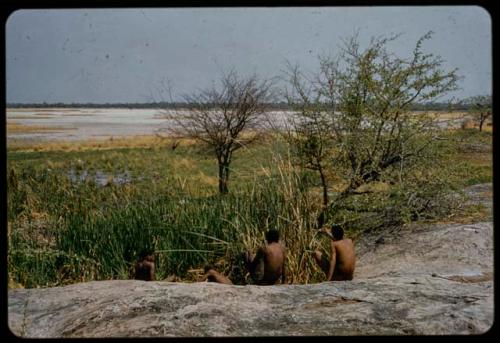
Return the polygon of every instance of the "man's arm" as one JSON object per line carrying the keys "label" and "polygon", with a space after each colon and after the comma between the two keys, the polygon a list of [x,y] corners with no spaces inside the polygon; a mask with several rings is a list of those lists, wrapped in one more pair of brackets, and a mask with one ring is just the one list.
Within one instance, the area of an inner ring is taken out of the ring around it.
{"label": "man's arm", "polygon": [[253,275],[255,272],[255,270],[260,261],[264,258],[265,254],[264,248],[260,247],[262,248],[259,248],[254,259],[250,262],[249,267],[249,272]]}
{"label": "man's arm", "polygon": [[331,251],[330,260],[329,271],[327,277],[327,281],[331,281],[333,275],[336,262],[336,249],[334,244],[332,241],[331,246]]}

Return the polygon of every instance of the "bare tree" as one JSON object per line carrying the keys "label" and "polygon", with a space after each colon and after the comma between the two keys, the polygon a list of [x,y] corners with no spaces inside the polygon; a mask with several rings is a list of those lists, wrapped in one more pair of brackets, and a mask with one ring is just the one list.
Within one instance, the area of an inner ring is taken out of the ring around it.
{"label": "bare tree", "polygon": [[205,144],[215,156],[218,164],[219,192],[223,194],[228,193],[228,184],[230,172],[230,165],[235,151],[255,141],[260,135],[260,125],[264,119],[266,105],[269,101],[272,93],[271,89],[272,83],[267,80],[259,80],[257,76],[240,77],[234,70],[221,77],[219,88],[214,85],[194,94],[184,96],[185,108],[170,113],[166,117],[172,120],[171,133],[178,137],[194,139]]}
{"label": "bare tree", "polygon": [[491,96],[482,95],[480,96],[474,96],[467,99],[464,102],[470,106],[469,111],[472,115],[474,119],[478,123],[479,127],[479,131],[482,131],[483,126],[486,121],[492,116],[492,101]]}

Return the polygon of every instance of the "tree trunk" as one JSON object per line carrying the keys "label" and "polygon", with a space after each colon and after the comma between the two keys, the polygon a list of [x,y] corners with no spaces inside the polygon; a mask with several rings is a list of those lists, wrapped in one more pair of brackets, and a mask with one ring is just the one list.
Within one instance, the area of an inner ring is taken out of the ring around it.
{"label": "tree trunk", "polygon": [[325,175],[323,169],[320,165],[319,170],[323,192],[323,208],[326,209],[328,205],[328,187]]}
{"label": "tree trunk", "polygon": [[326,220],[326,213],[328,206],[329,201],[328,194],[328,186],[325,174],[323,169],[320,163],[317,163],[317,169],[320,175],[321,183],[322,187],[323,203],[322,209],[318,217],[317,222],[317,228],[320,229],[324,224]]}
{"label": "tree trunk", "polygon": [[481,119],[479,123],[479,131],[482,132],[482,128],[485,120],[483,119]]}
{"label": "tree trunk", "polygon": [[228,192],[228,187],[229,169],[229,165],[228,163],[223,161],[219,161],[219,192],[222,194],[227,194]]}

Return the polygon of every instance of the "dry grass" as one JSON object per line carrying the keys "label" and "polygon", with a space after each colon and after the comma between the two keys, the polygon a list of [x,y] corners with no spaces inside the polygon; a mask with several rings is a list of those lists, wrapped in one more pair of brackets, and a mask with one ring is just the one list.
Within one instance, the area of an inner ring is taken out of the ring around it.
{"label": "dry grass", "polygon": [[218,185],[218,178],[216,177],[212,177],[207,175],[201,171],[199,171],[199,172],[195,177],[196,183],[199,183],[205,185],[212,186],[214,187]]}
{"label": "dry grass", "polygon": [[49,116],[52,114],[46,114],[42,115],[30,115],[32,116],[27,115],[23,115],[15,116],[8,118],[8,120],[12,120],[27,119],[50,119],[53,117]]}
{"label": "dry grass", "polygon": [[182,159],[175,160],[173,161],[173,165],[174,169],[178,169],[182,172],[183,171],[191,171],[197,169],[197,165],[195,161],[193,159],[187,158],[180,158]]}
{"label": "dry grass", "polygon": [[362,185],[355,191],[362,193],[367,192],[386,192],[390,190],[390,186],[388,183],[380,182],[371,182],[373,183]]}
{"label": "dry grass", "polygon": [[96,116],[96,114],[94,113],[64,113],[63,116],[68,117],[83,117]]}
{"label": "dry grass", "polygon": [[[462,119],[468,116],[468,114],[469,113],[461,111],[453,112],[435,111],[437,112],[427,112],[429,115],[435,119],[446,120],[453,120]],[[424,113],[426,112],[416,111],[414,112],[419,113]]]}
{"label": "dry grass", "polygon": [[481,196],[486,198],[490,198],[493,199],[493,192],[491,191],[487,191],[480,193]]}
{"label": "dry grass", "polygon": [[[468,122],[466,123],[464,123],[463,128],[461,127],[449,127],[445,129],[449,132],[456,132],[461,131],[464,129],[474,129],[478,130],[479,128],[479,126],[477,124]],[[493,131],[493,127],[492,125],[488,125],[484,124],[482,130],[483,132],[492,133]]]}
{"label": "dry grass", "polygon": [[18,123],[10,122],[7,123],[7,127],[6,129],[7,133],[30,133],[37,132],[35,133],[54,132],[66,130],[75,130],[75,128],[62,127],[52,126],[30,125],[26,125]]}
{"label": "dry grass", "polygon": [[[14,142],[9,145],[9,149],[28,152],[36,151],[40,152],[53,151],[62,151],[69,152],[74,151],[97,150],[104,150],[124,148],[150,148],[171,147],[174,139],[162,137],[155,135],[140,135],[138,136],[116,137],[112,137],[105,139],[92,139],[80,141],[56,141],[35,143],[23,142]],[[181,144],[185,146],[190,146],[197,143],[193,140],[183,140]],[[8,126],[8,131],[11,133],[20,131],[9,131],[10,126]],[[38,130],[28,131],[31,132]]]}
{"label": "dry grass", "polygon": [[71,112],[80,111],[80,109],[70,108],[7,108],[7,112],[15,111],[18,112]]}
{"label": "dry grass", "polygon": [[[488,121],[483,125],[482,130],[482,131],[490,133],[493,132],[493,126],[490,124],[493,124],[489,121]],[[476,123],[474,123],[471,128],[478,129],[479,129],[479,125]]]}
{"label": "dry grass", "polygon": [[493,157],[491,153],[470,153],[468,154],[461,154],[461,157],[460,155],[462,161],[466,161],[472,164],[472,165],[484,167],[482,166],[491,166],[492,164],[492,159]]}
{"label": "dry grass", "polygon": [[432,220],[428,221],[429,223],[442,224],[472,224],[486,220],[489,220],[491,214],[489,210],[482,206],[469,206],[464,212],[460,213],[455,213],[446,218],[442,218],[438,220]]}

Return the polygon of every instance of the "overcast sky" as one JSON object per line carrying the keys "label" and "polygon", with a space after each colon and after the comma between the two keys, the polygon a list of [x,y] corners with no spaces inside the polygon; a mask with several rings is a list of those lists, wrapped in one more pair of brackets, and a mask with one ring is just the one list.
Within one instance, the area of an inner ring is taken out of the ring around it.
{"label": "overcast sky", "polygon": [[449,95],[461,98],[473,95],[491,93],[492,69],[491,19],[488,13],[480,7],[470,6],[416,7],[229,8],[139,9],[20,10],[13,13],[6,23],[7,102],[41,103],[64,102],[89,102],[98,103],[159,101],[168,97],[160,93],[162,82],[170,81],[174,98],[206,86],[219,77],[221,72],[233,68],[242,74],[254,73],[266,77],[279,75],[287,60],[310,71],[317,69],[318,55],[335,54],[342,40],[358,31],[362,46],[373,36],[403,33],[401,37],[389,47],[399,56],[408,56],[414,47],[416,40],[430,30],[435,32],[434,37],[423,46],[425,51],[442,57],[446,60],[445,69],[457,68],[464,79],[459,83],[462,89]]}

